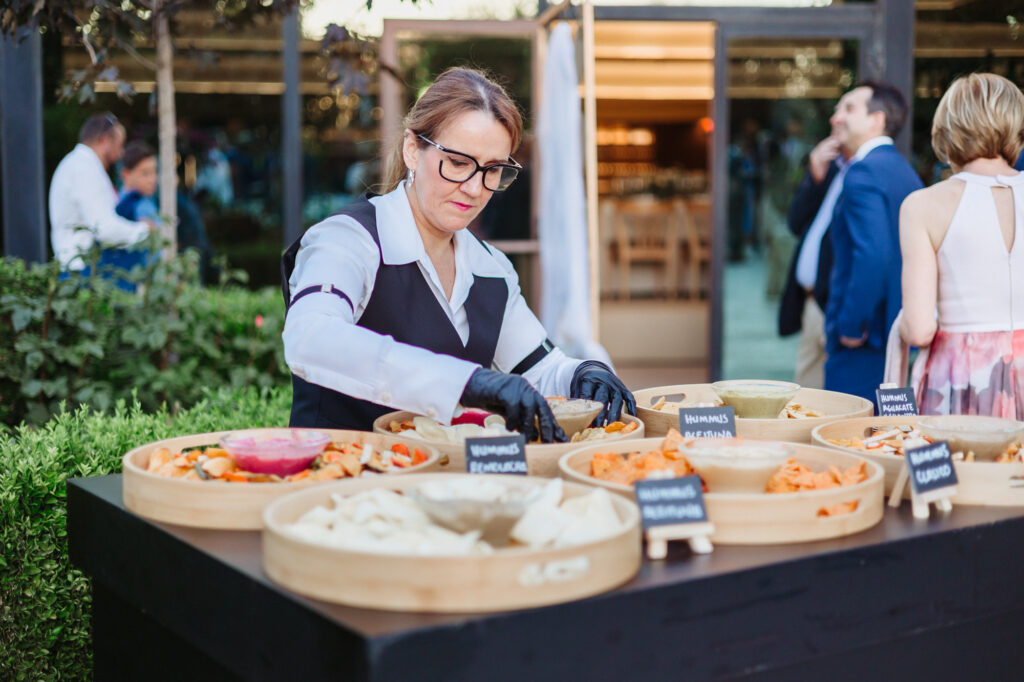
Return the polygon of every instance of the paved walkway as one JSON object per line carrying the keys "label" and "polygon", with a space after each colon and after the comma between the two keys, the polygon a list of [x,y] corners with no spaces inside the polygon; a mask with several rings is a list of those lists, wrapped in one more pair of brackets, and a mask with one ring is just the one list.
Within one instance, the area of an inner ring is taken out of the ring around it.
{"label": "paved walkway", "polygon": [[724,277],[723,354],[723,379],[767,379],[793,381],[798,335],[780,337],[777,332],[778,299],[768,300],[765,294],[765,263],[760,254],[749,254],[744,262],[726,264]]}

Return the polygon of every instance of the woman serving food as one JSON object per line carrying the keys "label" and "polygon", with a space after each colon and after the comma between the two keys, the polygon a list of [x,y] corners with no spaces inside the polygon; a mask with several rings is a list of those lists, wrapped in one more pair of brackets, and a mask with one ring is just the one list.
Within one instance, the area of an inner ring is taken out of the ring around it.
{"label": "woman serving food", "polygon": [[521,170],[512,157],[522,138],[522,116],[502,88],[477,71],[454,67],[437,78],[405,117],[403,134],[388,163],[384,195],[363,198],[309,229],[282,257],[283,285],[288,312],[283,335],[286,360],[293,374],[292,426],[370,430],[376,417],[393,410],[408,410],[447,423],[465,407],[478,407],[505,415],[508,427],[545,442],[566,440],[543,396],[564,395],[594,399],[606,404],[597,422],[618,420],[623,407],[635,415],[635,401],[624,385],[604,363],[568,358],[552,344],[520,293],[517,276],[507,257],[465,230],[494,193],[506,190]]}

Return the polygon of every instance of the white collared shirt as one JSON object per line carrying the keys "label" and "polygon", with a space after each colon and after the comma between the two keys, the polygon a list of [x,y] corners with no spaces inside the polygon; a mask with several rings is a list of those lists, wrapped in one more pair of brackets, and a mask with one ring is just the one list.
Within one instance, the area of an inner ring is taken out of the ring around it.
{"label": "white collared shirt", "polygon": [[79,270],[86,266],[80,254],[92,247],[96,240],[105,245],[131,245],[143,239],[149,231],[149,224],[125,219],[116,214],[118,195],[100,159],[89,146],[79,143],[59,164],[52,177],[49,194],[49,206],[51,225],[51,239],[55,257],[64,269]]}
{"label": "white collared shirt", "polygon": [[835,206],[842,190],[846,172],[852,164],[862,159],[871,151],[879,146],[893,143],[892,137],[878,136],[862,144],[849,162],[838,156],[836,163],[839,168],[830,185],[814,219],[809,227],[798,257],[795,273],[796,280],[804,288],[809,290],[815,288],[821,243],[831,221]]}
{"label": "white collared shirt", "polygon": [[871,139],[862,144],[854,155],[850,160],[850,164],[856,163],[866,157],[866,155],[879,146],[888,145],[893,145],[894,141],[891,137],[882,135]]}
{"label": "white collared shirt", "polygon": [[[355,397],[448,422],[456,415],[461,394],[471,374],[480,366],[475,363],[400,342],[357,325],[371,297],[381,259],[390,266],[415,262],[464,344],[470,336],[465,306],[475,275],[504,278],[509,290],[493,363],[494,368],[508,373],[547,338],[545,331],[521,295],[516,272],[507,258],[491,246],[490,251],[464,229],[454,234],[456,270],[451,299],[446,298],[438,275],[424,248],[402,183],[395,191],[369,200],[375,205],[380,251],[367,231],[349,216],[333,216],[310,228],[303,237],[289,285],[292,295],[310,286],[332,285],[347,295],[355,309],[335,294],[316,292],[298,299],[288,312],[283,333],[286,360],[292,372],[310,382]],[[522,376],[545,395],[568,395],[571,378],[580,361],[568,358],[556,348]]]}

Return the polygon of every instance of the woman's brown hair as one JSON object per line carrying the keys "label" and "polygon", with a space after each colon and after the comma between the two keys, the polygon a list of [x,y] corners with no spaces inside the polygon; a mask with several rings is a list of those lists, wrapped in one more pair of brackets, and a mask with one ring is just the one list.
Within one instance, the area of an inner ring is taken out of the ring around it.
{"label": "woman's brown hair", "polygon": [[156,156],[155,150],[145,142],[136,140],[129,143],[125,146],[123,156],[121,160],[123,169],[132,170],[145,159]]}
{"label": "woman's brown hair", "polygon": [[[511,151],[515,152],[522,139],[522,117],[518,109],[504,89],[481,71],[454,66],[438,76],[420,97],[404,119],[402,134],[396,139],[389,155],[383,185],[384,192],[395,190],[407,173],[402,152],[404,131],[408,130],[432,139],[453,119],[467,111],[481,111],[489,113],[508,131],[512,142]],[[421,149],[427,146],[425,142],[416,140]]]}
{"label": "woman's brown hair", "polygon": [[939,160],[961,167],[974,159],[1002,157],[1008,164],[1013,165],[1024,146],[1024,95],[1018,87],[1003,77],[989,73],[979,73],[960,77],[953,82],[942,97],[937,107],[932,126],[932,147]]}

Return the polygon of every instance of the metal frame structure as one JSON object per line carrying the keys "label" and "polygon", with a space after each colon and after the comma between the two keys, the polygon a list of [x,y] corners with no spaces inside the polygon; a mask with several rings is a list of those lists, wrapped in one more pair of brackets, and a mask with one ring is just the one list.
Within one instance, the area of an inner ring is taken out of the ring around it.
{"label": "metal frame structure", "polygon": [[[730,39],[737,38],[832,38],[855,40],[860,44],[858,69],[860,78],[884,80],[898,86],[909,98],[912,92],[914,9],[914,0],[876,0],[872,2],[806,8],[665,6],[594,6],[595,20],[638,21],[711,21],[716,23],[714,97],[712,104],[713,133],[710,163],[713,217],[708,373],[712,381],[721,378],[723,358],[723,281],[727,225],[727,156],[729,141],[729,105],[727,93],[727,50]],[[897,145],[905,154],[909,149],[909,128],[905,128],[897,140]],[[539,11],[547,9],[548,2],[541,0]]]}
{"label": "metal frame structure", "polygon": [[29,262],[44,262],[48,259],[47,238],[49,232],[45,210],[47,199],[45,188],[43,161],[42,71],[41,38],[38,31],[28,31],[22,40],[0,36],[0,158],[3,205],[4,254],[21,258]]}
{"label": "metal frame structure", "polygon": [[[537,74],[542,58],[543,42],[539,36],[537,20],[516,20],[504,21],[482,20],[385,19],[380,45],[380,61],[391,69],[380,70],[380,105],[383,113],[380,123],[382,173],[386,171],[387,161],[401,130],[404,113],[401,103],[402,83],[392,74],[397,73],[399,42],[415,36],[483,36],[507,38],[520,38],[531,42],[531,70]],[[536,235],[536,201],[531,210],[530,240],[497,240],[492,243],[507,255],[532,255],[540,253]],[[535,110],[527,113],[534,120],[542,86],[539,81],[532,85],[532,97]],[[534,268],[531,280],[534,293],[540,290],[540,268]],[[539,192],[539,174],[531,173],[531,194],[536,197]]]}
{"label": "metal frame structure", "polygon": [[284,17],[282,24],[283,40],[283,77],[285,88],[282,98],[282,135],[283,235],[285,248],[300,237],[303,231],[302,205],[303,201],[303,176],[301,132],[302,122],[302,112],[299,43],[301,37],[297,6]]}

